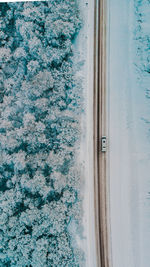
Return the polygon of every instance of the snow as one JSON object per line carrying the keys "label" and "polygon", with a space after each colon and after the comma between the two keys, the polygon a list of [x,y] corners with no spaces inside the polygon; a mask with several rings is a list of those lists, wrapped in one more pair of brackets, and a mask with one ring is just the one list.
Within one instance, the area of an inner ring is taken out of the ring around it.
{"label": "snow", "polygon": [[[109,41],[109,51],[110,55],[108,59],[109,69],[109,92],[108,96],[109,108],[110,161],[109,165],[110,185],[110,205],[111,227],[112,251],[113,267],[124,267],[128,266],[133,267],[148,267],[150,260],[149,248],[150,244],[150,204],[148,194],[150,184],[149,173],[150,148],[149,129],[149,117],[150,111],[149,100],[145,95],[148,84],[149,78],[142,69],[144,64],[143,59],[148,56],[148,50],[142,48],[148,30],[146,18],[147,11],[150,7],[147,1],[130,1],[110,0],[110,7],[109,28],[110,32]],[[137,16],[141,9],[142,17],[145,21],[142,25],[142,32],[137,33],[139,24]],[[137,34],[143,38],[141,43],[137,41]]]}
{"label": "snow", "polygon": [[77,41],[76,47],[78,51],[84,60],[84,66],[82,75],[85,77],[84,82],[84,99],[85,113],[82,118],[84,127],[87,129],[82,129],[81,145],[80,154],[80,162],[85,162],[85,174],[84,172],[85,182],[83,192],[83,214],[84,236],[85,238],[83,243],[81,244],[82,248],[84,247],[86,262],[86,267],[96,267],[96,244],[95,237],[94,198],[94,189],[93,156],[93,69],[94,37],[94,3],[92,0],[82,1],[78,1],[83,19],[83,26],[78,36]]}

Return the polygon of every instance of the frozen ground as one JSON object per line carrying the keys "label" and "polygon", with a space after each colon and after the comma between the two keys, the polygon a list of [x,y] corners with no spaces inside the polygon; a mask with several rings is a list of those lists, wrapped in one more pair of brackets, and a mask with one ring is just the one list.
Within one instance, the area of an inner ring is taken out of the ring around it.
{"label": "frozen ground", "polygon": [[93,168],[93,106],[93,62],[94,40],[94,3],[92,0],[80,1],[78,0],[81,16],[83,19],[83,26],[76,40],[75,46],[76,56],[76,60],[82,63],[84,62],[83,67],[80,73],[83,80],[84,87],[83,91],[84,99],[84,104],[85,112],[82,117],[82,126],[83,124],[81,139],[80,154],[80,158],[78,154],[78,161],[85,164],[84,173],[85,183],[84,181],[83,196],[83,217],[84,239],[80,241],[80,245],[83,250],[84,248],[86,263],[86,267],[96,267],[96,257],[95,238],[94,205],[94,191]]}
{"label": "frozen ground", "polygon": [[113,267],[149,267],[150,257],[149,251],[150,243],[150,201],[149,197],[150,179],[149,169],[150,161],[150,146],[149,123],[150,106],[149,103],[149,84],[150,79],[149,68],[149,40],[150,32],[149,28],[150,5],[149,1],[130,1],[110,0],[110,18],[109,22],[110,28],[110,38],[109,43],[110,47],[109,68],[110,77],[109,84],[109,92],[110,114],[109,118],[110,148],[110,197],[111,219]]}

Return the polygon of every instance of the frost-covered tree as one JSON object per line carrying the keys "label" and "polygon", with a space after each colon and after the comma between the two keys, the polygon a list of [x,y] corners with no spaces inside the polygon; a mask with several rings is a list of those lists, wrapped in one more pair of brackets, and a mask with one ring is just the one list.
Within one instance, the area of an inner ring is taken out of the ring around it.
{"label": "frost-covered tree", "polygon": [[49,266],[66,266],[70,267],[77,266],[82,266],[84,259],[83,253],[78,247],[70,232],[70,225],[74,225],[79,232],[81,221],[81,198],[80,189],[82,181],[80,168],[75,160],[80,141],[80,114],[82,110],[82,89],[80,81],[76,77],[74,63],[73,43],[82,25],[76,0],[51,0],[40,2],[0,3],[0,135],[0,266],[34,267]]}

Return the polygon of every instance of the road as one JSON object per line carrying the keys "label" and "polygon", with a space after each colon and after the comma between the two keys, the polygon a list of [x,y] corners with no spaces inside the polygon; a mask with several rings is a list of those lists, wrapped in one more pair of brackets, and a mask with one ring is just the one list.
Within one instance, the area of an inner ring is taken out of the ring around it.
{"label": "road", "polygon": [[106,39],[107,35],[106,31],[107,25],[107,11],[106,0],[96,0],[95,3],[95,43],[94,66],[95,64],[94,75],[94,150],[95,190],[95,211],[96,231],[97,253],[97,267],[111,267],[110,238],[109,201],[109,193],[108,167],[108,146],[106,152],[101,152],[101,137],[105,135],[108,140],[107,117],[107,93],[106,74],[107,70],[106,61]]}

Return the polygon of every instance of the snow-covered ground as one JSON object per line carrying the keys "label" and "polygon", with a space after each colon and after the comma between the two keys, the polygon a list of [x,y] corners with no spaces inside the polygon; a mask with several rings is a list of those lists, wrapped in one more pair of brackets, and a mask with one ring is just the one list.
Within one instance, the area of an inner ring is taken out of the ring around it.
{"label": "snow-covered ground", "polygon": [[[150,243],[150,201],[149,197],[150,179],[149,169],[150,163],[149,113],[150,115],[149,94],[149,73],[145,72],[144,68],[148,68],[145,58],[148,58],[148,37],[150,33],[149,28],[150,25],[148,20],[150,13],[150,5],[148,1],[130,1],[110,0],[109,3],[109,52],[108,62],[109,66],[109,91],[108,95],[109,107],[110,161],[110,201],[111,223],[112,255],[114,267],[149,267],[150,257],[149,251]],[[147,41],[147,47],[144,46]]]}
{"label": "snow-covered ground", "polygon": [[94,48],[94,1],[90,0],[78,1],[78,2],[83,20],[83,26],[80,32],[76,41],[76,50],[81,58],[84,62],[83,68],[81,74],[83,78],[84,88],[84,102],[85,112],[82,119],[83,121],[83,126],[81,140],[80,154],[79,161],[85,163],[84,174],[84,179],[85,179],[83,191],[83,219],[84,235],[85,239],[81,243],[82,250],[84,247],[86,263],[86,267],[96,267],[96,243],[95,238],[94,203],[94,190],[93,155],[93,68],[94,60],[93,62]]}

